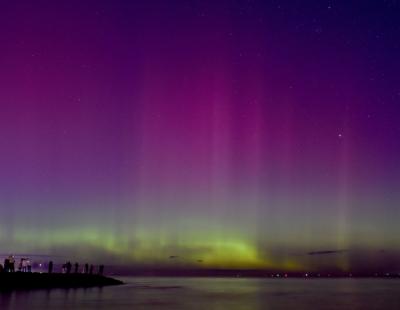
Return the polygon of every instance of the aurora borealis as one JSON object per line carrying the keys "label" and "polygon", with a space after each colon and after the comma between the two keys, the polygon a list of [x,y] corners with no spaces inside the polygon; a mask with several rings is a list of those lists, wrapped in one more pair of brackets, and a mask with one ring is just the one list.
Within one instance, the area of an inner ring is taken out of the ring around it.
{"label": "aurora borealis", "polygon": [[0,176],[0,253],[40,253],[62,257],[69,256],[126,265],[189,266],[226,268],[327,269],[353,270],[359,268],[399,271],[400,265],[400,164],[400,4],[395,1],[225,1],[0,1]]}

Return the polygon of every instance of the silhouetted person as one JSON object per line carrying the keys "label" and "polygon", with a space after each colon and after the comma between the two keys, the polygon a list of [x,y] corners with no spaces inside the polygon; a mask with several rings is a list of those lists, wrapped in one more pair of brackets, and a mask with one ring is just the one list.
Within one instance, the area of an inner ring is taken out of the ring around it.
{"label": "silhouetted person", "polygon": [[84,266],[84,273],[87,274],[89,270],[89,266],[87,262]]}
{"label": "silhouetted person", "polygon": [[48,273],[50,273],[50,275],[53,271],[53,263],[51,260],[48,265]]}
{"label": "silhouetted person", "polygon": [[10,272],[10,259],[8,258],[7,257],[4,261],[4,271],[6,272]]}
{"label": "silhouetted person", "polygon": [[74,272],[77,273],[78,273],[79,264],[76,262],[74,265]]}
{"label": "silhouetted person", "polygon": [[9,267],[10,271],[11,272],[15,272],[15,260],[14,256],[10,255],[9,260],[10,264],[9,262],[10,269]]}
{"label": "silhouetted person", "polygon": [[26,259],[27,267],[27,272],[31,273],[30,272],[32,271],[31,267],[32,268],[30,259],[28,258]]}
{"label": "silhouetted person", "polygon": [[93,274],[94,267],[91,263],[90,268],[89,274]]}
{"label": "silhouetted person", "polygon": [[69,274],[71,272],[72,264],[68,261],[66,264],[66,273]]}
{"label": "silhouetted person", "polygon": [[10,272],[10,262],[8,258],[7,257],[4,261],[4,271],[6,272]]}
{"label": "silhouetted person", "polygon": [[27,260],[25,258],[21,258],[21,270],[22,272],[26,272],[27,270]]}
{"label": "silhouetted person", "polygon": [[18,269],[21,273],[23,270],[23,265],[24,259],[22,258],[21,257],[20,262],[18,268]]}
{"label": "silhouetted person", "polygon": [[99,275],[103,275],[104,269],[104,265],[100,265],[99,268],[99,273],[98,271]]}
{"label": "silhouetted person", "polygon": [[2,264],[0,264],[0,273],[4,272],[4,269]]}

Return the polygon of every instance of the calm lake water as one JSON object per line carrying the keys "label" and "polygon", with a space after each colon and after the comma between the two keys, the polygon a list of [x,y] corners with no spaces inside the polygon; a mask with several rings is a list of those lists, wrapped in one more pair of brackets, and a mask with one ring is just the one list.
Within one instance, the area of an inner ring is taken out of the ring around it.
{"label": "calm lake water", "polygon": [[219,309],[223,310],[274,309],[361,309],[400,309],[400,280],[396,279],[254,279],[232,278],[141,278],[125,277],[120,279],[127,283],[126,285],[101,288],[60,290],[60,289],[5,293],[0,293],[0,309],[177,309]]}

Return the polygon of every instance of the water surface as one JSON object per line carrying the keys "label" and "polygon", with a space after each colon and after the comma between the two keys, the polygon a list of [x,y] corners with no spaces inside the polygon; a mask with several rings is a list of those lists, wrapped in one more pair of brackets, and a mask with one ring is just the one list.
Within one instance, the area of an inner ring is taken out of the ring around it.
{"label": "water surface", "polygon": [[255,279],[233,278],[143,278],[125,277],[121,278],[127,285],[100,288],[80,289],[58,289],[4,293],[0,293],[0,309],[177,309],[228,309],[232,310],[265,309],[363,309],[400,309],[400,280],[396,279]]}

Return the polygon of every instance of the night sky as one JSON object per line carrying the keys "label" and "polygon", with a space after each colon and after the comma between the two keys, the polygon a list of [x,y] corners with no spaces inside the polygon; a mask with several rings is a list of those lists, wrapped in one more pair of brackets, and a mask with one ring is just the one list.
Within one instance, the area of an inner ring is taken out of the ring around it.
{"label": "night sky", "polygon": [[356,269],[400,271],[400,1],[371,1],[238,1],[110,1],[1,1],[0,8],[0,253],[35,253],[89,260],[108,264],[234,268],[259,268],[293,270]]}

